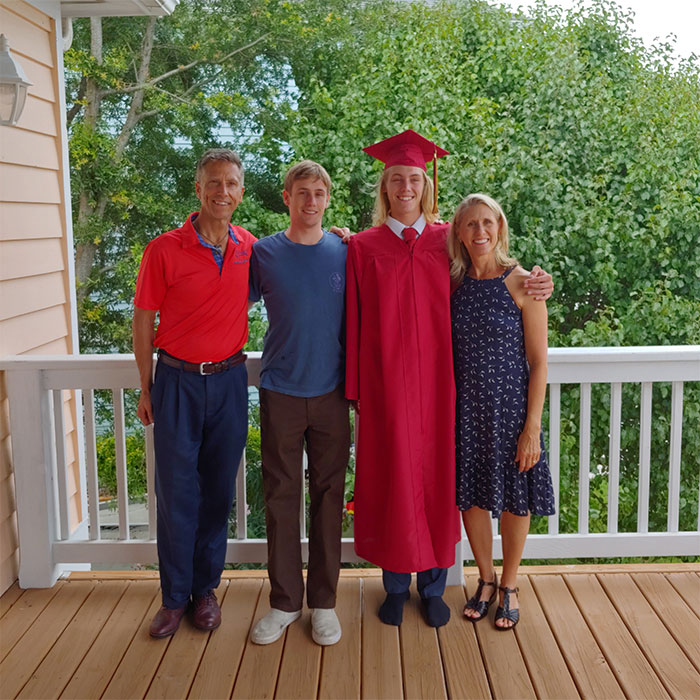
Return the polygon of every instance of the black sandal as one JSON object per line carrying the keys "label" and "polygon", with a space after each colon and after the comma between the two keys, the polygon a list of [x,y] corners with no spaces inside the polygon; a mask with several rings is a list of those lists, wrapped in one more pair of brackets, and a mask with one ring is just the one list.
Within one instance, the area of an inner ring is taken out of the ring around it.
{"label": "black sandal", "polygon": [[516,626],[520,619],[519,608],[513,609],[510,608],[510,594],[516,594],[519,592],[519,588],[510,588],[503,586],[499,586],[499,590],[504,593],[503,606],[498,606],[496,612],[494,623],[502,619],[508,620],[514,624],[507,626],[503,626],[495,625],[496,629],[500,631],[507,631],[512,629]]}
{"label": "black sandal", "polygon": [[[473,610],[478,613],[478,617],[468,616],[464,615],[466,619],[474,622],[478,622],[487,616],[489,608],[495,598],[498,586],[496,572],[492,581],[485,581],[480,578],[478,580],[478,587],[475,594],[468,600],[463,609],[463,615],[468,610]],[[485,586],[489,586],[493,587],[493,592],[488,600],[480,600],[482,591]]]}

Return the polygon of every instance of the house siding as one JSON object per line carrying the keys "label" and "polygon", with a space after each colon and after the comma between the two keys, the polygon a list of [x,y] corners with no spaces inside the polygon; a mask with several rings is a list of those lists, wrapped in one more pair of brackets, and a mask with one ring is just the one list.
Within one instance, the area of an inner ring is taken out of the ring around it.
{"label": "house siding", "polygon": [[[62,136],[63,82],[59,72],[63,65],[57,56],[56,22],[52,17],[22,0],[0,0],[0,22],[14,56],[21,64],[31,83],[23,114],[14,127],[0,126],[0,356],[19,354],[68,354],[74,352],[74,314],[71,308],[71,255],[65,180],[65,151]],[[0,372],[0,594],[17,578],[19,556],[8,402],[4,378]],[[77,486],[79,482],[76,405],[73,392],[64,392],[64,415],[69,475],[71,522],[75,527],[83,517]]]}

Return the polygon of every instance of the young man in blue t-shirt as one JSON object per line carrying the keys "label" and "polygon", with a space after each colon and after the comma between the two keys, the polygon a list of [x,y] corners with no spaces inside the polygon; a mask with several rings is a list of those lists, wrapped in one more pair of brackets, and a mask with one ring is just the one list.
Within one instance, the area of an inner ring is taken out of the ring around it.
{"label": "young man in blue t-shirt", "polygon": [[312,638],[320,645],[333,645],[341,638],[341,628],[334,610],[340,563],[342,514],[345,476],[350,446],[348,403],[344,396],[344,331],[346,246],[341,238],[322,229],[322,217],[329,204],[331,181],[324,167],[311,161],[304,161],[292,167],[285,176],[283,197],[291,219],[287,229],[254,243],[250,265],[249,301],[264,299],[269,322],[263,349],[260,390],[262,467],[266,513],[271,611],[255,625],[250,639],[257,644],[269,644],[280,638],[287,626],[300,617],[304,591],[299,524],[299,511],[303,475],[302,457],[306,445],[311,503],[307,587],[307,602],[312,611]]}

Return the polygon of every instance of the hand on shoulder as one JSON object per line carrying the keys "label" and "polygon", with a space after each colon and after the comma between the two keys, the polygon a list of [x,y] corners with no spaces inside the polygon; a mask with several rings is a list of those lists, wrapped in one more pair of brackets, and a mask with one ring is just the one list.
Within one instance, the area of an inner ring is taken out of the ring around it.
{"label": "hand on shoulder", "polygon": [[520,265],[516,265],[510,274],[506,278],[506,285],[510,293],[518,307],[522,308],[524,304],[534,302],[535,297],[529,296],[526,284],[527,280],[531,279],[531,273]]}

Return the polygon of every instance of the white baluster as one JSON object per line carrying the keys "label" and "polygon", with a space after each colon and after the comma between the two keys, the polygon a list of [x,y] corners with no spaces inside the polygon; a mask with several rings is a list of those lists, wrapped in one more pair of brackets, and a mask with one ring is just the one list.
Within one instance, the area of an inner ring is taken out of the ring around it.
{"label": "white baluster", "polygon": [[579,446],[579,488],[578,511],[578,534],[586,534],[589,530],[589,483],[590,461],[591,425],[591,383],[583,383],[579,386],[581,390],[580,399],[580,423]]}
{"label": "white baluster", "polygon": [[620,447],[621,443],[621,404],[622,386],[620,382],[611,383],[609,449],[609,473],[608,496],[607,531],[611,533],[618,533],[619,495]]}
{"label": "white baluster", "polygon": [[551,384],[549,392],[549,464],[552,480],[555,503],[555,514],[548,517],[548,533],[553,536],[559,533],[560,478],[560,459],[561,403],[561,384]]}
{"label": "white baluster", "polygon": [[90,389],[83,392],[85,416],[86,467],[87,477],[89,525],[89,540],[101,540],[99,512],[99,489],[96,444],[95,410],[94,391]]}
{"label": "white baluster", "polygon": [[681,454],[683,411],[683,381],[674,381],[672,385],[672,402],[670,436],[669,480],[668,495],[668,511],[667,528],[668,532],[678,532],[679,526],[680,487],[681,473]]}
{"label": "white baluster", "polygon": [[643,381],[641,389],[640,428],[639,473],[638,507],[637,518],[638,523],[637,532],[648,533],[648,516],[650,469],[651,423],[652,399],[652,383]]}
{"label": "white baluster", "polygon": [[119,523],[119,540],[130,540],[129,523],[129,506],[125,431],[123,389],[112,390],[114,417],[114,433],[117,488],[117,496]]}

